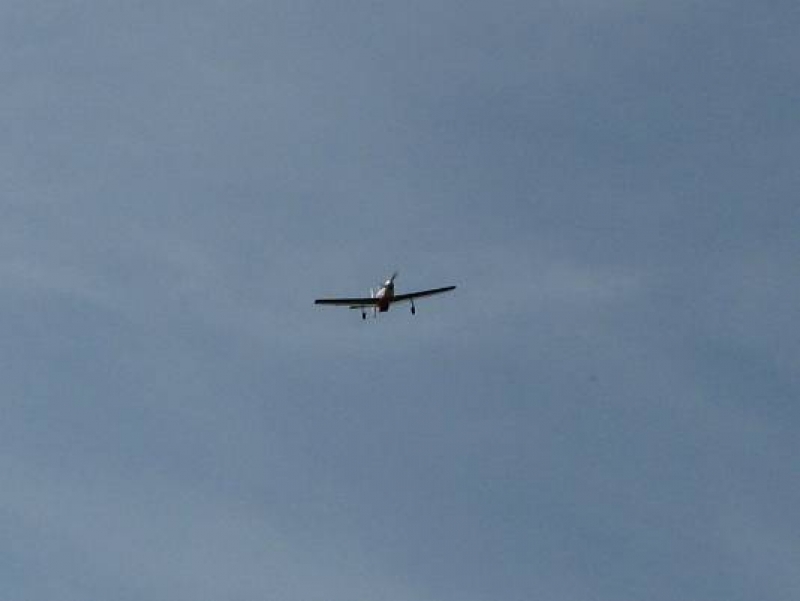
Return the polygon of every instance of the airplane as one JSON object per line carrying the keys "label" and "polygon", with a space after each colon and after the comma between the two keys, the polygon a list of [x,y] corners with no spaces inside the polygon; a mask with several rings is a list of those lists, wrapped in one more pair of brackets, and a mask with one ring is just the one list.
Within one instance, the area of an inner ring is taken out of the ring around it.
{"label": "airplane", "polygon": [[370,297],[335,298],[315,299],[315,305],[347,306],[351,309],[361,309],[362,319],[366,319],[368,307],[372,309],[373,317],[377,317],[378,312],[387,312],[393,303],[410,302],[412,316],[416,313],[414,300],[418,298],[436,295],[454,290],[457,286],[449,286],[403,294],[394,294],[394,281],[399,273],[395,272],[377,289],[370,288]]}

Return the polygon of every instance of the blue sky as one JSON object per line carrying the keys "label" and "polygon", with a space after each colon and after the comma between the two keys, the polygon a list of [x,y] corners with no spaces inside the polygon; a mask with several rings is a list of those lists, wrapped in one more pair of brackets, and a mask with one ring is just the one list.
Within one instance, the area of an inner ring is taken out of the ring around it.
{"label": "blue sky", "polygon": [[[3,225],[0,241],[0,380],[0,598],[19,601],[257,599],[304,600],[786,600],[800,590],[799,335],[800,169],[798,8],[795,2],[580,0],[558,2],[85,2],[9,1],[0,6],[0,208]],[[352,312],[314,308],[315,297],[360,294],[397,268],[400,290],[458,284],[456,293],[364,323]]]}

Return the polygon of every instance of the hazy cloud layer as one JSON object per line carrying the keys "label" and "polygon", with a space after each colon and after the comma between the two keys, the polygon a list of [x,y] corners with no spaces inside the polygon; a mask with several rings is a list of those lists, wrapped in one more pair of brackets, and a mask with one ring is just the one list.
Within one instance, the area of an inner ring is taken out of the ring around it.
{"label": "hazy cloud layer", "polygon": [[[800,93],[800,11],[794,2],[573,2],[195,2],[191,3],[7,2],[0,8],[0,217],[0,305],[2,309],[0,457],[0,598],[12,600],[292,599],[363,600],[787,599],[799,589],[800,540],[798,310]],[[360,293],[397,268],[402,289],[458,283],[454,296],[422,303],[414,319],[402,308],[364,325],[356,313],[313,308],[315,296]]]}

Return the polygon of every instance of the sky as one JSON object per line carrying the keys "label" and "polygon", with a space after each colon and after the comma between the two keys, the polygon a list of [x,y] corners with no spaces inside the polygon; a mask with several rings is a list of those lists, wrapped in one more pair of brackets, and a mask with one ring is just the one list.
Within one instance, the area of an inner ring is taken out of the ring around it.
{"label": "sky", "polygon": [[[7,601],[155,600],[452,601],[788,600],[800,591],[800,287],[796,271],[800,249],[800,119],[800,8],[795,1],[589,0],[352,2],[213,0],[154,2],[7,0],[0,5],[0,596]],[[456,292],[362,322],[357,312],[313,306],[314,297],[361,295],[396,269],[398,292],[455,284]]]}

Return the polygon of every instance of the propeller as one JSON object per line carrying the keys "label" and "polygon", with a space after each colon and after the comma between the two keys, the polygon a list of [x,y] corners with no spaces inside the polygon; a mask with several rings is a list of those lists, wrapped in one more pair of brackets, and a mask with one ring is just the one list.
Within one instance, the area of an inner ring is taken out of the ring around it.
{"label": "propeller", "polygon": [[390,277],[386,282],[386,284],[387,286],[393,284],[393,283],[395,279],[398,275],[398,271],[394,271],[392,275]]}

